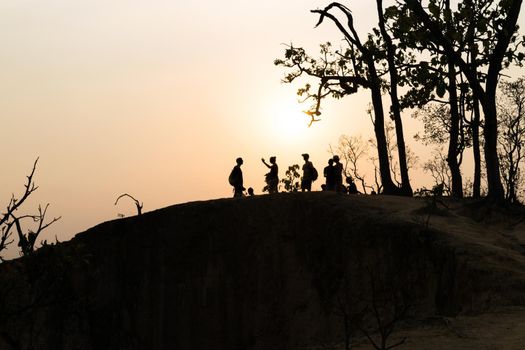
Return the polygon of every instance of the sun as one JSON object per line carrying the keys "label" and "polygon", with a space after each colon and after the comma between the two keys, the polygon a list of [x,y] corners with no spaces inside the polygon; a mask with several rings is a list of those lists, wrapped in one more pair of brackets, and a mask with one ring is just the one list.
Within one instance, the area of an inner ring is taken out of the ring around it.
{"label": "sun", "polygon": [[296,104],[281,104],[272,111],[270,117],[273,134],[280,138],[287,139],[296,140],[304,135],[308,127],[309,118],[301,109],[300,104],[294,103]]}

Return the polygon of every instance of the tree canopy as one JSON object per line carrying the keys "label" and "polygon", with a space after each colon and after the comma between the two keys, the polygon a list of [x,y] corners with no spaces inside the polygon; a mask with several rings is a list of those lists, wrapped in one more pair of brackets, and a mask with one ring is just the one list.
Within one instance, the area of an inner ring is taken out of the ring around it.
{"label": "tree canopy", "polygon": [[[453,5],[449,0],[399,0],[392,6],[384,9],[382,0],[376,0],[378,24],[364,37],[355,30],[353,12],[343,3],[333,2],[324,8],[310,11],[318,16],[317,27],[329,19],[338,29],[344,38],[340,48],[334,48],[330,41],[320,45],[320,56],[315,58],[300,47],[291,44],[285,51],[284,59],[275,60],[275,64],[289,70],[283,81],[290,83],[305,75],[318,81],[317,88],[309,82],[297,90],[303,101],[313,101],[306,113],[311,119],[311,124],[320,120],[322,100],[331,97],[339,99],[363,89],[370,90],[373,112],[372,119],[378,155],[380,176],[385,194],[412,195],[410,184],[402,119],[402,111],[406,109],[421,109],[428,112],[423,119],[428,136],[433,133],[443,143],[449,141],[446,159],[451,175],[451,194],[462,198],[464,189],[461,168],[464,149],[472,147],[475,165],[473,194],[479,195],[483,152],[488,191],[490,201],[501,202],[505,197],[505,190],[502,184],[498,151],[498,119],[496,96],[503,69],[520,64],[525,56],[522,51],[524,40],[518,33],[517,21],[521,7],[522,0],[465,0]],[[399,187],[393,182],[386,144],[384,98],[385,93],[390,97],[388,116],[394,121],[401,182]]]}

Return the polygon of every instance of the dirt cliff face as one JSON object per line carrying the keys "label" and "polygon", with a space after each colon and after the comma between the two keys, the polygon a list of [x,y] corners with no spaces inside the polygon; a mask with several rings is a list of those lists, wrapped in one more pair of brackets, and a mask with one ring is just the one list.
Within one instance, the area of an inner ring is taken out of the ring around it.
{"label": "dirt cliff face", "polygon": [[412,317],[482,312],[495,306],[525,304],[525,264],[520,245],[508,233],[480,225],[453,212],[432,216],[428,226],[426,214],[421,214],[422,200],[376,196],[344,196],[331,193],[298,193],[189,203],[166,208],[135,217],[104,223],[78,235],[71,242],[42,248],[33,256],[0,265],[0,348],[47,349],[296,349],[329,343],[344,336],[344,315],[355,317],[373,301],[386,303],[389,308],[406,307]]}

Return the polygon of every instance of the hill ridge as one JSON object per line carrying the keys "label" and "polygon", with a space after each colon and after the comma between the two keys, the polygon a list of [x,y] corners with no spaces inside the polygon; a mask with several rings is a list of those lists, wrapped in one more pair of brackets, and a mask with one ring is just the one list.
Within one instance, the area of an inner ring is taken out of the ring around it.
{"label": "hill ridge", "polygon": [[[45,247],[32,256],[0,266],[0,279],[14,288],[4,298],[4,307],[16,309],[39,297],[45,305],[37,307],[30,313],[11,318],[1,326],[24,343],[30,341],[44,348],[111,349],[117,348],[240,349],[292,349],[340,338],[342,330],[334,302],[343,299],[360,304],[370,295],[370,282],[406,295],[411,301],[410,313],[414,317],[481,313],[505,306],[525,306],[525,259],[522,248],[510,231],[494,225],[483,225],[461,215],[461,204],[455,204],[441,216],[431,215],[429,228],[423,224],[425,200],[387,196],[346,196],[333,193],[284,194],[185,203],[160,209],[137,216],[102,223],[77,235],[68,243]],[[32,329],[43,328],[38,335],[32,334],[27,327],[27,317],[31,317]]]}

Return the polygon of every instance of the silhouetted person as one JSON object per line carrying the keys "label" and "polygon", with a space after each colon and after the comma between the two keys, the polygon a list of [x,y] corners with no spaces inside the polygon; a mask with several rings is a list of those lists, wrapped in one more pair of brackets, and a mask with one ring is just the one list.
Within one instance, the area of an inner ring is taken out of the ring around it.
{"label": "silhouetted person", "polygon": [[241,168],[241,166],[243,163],[243,159],[239,157],[236,160],[237,165],[233,168],[230,174],[229,178],[229,182],[234,188],[234,197],[241,197],[243,196],[243,192],[245,189],[243,186],[243,176]]}
{"label": "silhouetted person", "polygon": [[325,184],[325,189],[329,191],[334,191],[335,189],[335,171],[334,164],[333,166],[334,160],[329,158],[328,162],[328,166],[325,167],[323,173],[325,178],[326,178]]}
{"label": "silhouetted person", "polygon": [[261,159],[264,165],[270,169],[270,172],[265,175],[265,180],[267,184],[268,191],[270,194],[279,192],[278,191],[278,185],[279,181],[278,174],[278,166],[276,163],[276,158],[277,157],[274,156],[270,157],[270,164],[266,163],[265,159],[263,158]]}
{"label": "silhouetted person", "polygon": [[359,192],[357,189],[357,187],[351,176],[348,176],[346,179],[346,183],[348,184],[347,189],[347,193],[350,194],[358,194]]}
{"label": "silhouetted person", "polygon": [[333,158],[334,164],[334,174],[335,190],[338,192],[343,192],[347,189],[343,186],[343,181],[342,176],[343,166],[341,162],[340,164],[339,156],[335,155]]}
{"label": "silhouetted person", "polygon": [[303,176],[301,182],[301,189],[304,193],[305,189],[307,191],[311,191],[311,187],[313,180],[314,182],[317,178],[317,172],[313,165],[313,164],[309,159],[309,155],[305,153],[306,154],[302,154],[302,156],[305,162],[302,167],[303,172]]}
{"label": "silhouetted person", "polygon": [[249,196],[254,196],[254,191],[252,187],[249,187],[247,191]]}

